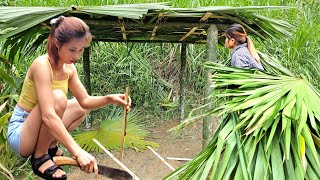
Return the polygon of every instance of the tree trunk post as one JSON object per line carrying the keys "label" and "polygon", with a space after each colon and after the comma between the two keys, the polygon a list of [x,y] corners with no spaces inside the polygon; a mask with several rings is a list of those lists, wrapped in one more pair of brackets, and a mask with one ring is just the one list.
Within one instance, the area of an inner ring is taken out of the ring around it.
{"label": "tree trunk post", "polygon": [[184,119],[185,115],[185,80],[186,62],[186,58],[187,44],[183,42],[182,44],[181,42],[181,56],[180,71],[179,78],[180,84],[180,88],[179,95],[180,93],[179,104],[179,109],[180,113],[179,120],[180,122]]}
{"label": "tree trunk post", "polygon": [[[90,96],[91,94],[91,88],[90,71],[90,48],[86,48],[84,49],[83,58],[83,65],[85,86],[87,91]],[[92,122],[90,114],[87,115],[85,122],[86,128],[91,128]]]}
{"label": "tree trunk post", "polygon": [[[216,26],[217,25],[210,25],[210,26],[207,30],[207,61],[216,62],[217,62],[217,54],[218,34],[218,30]],[[213,135],[216,128],[217,128],[217,124],[219,124],[218,119],[213,116],[209,115],[211,116],[206,116],[203,120],[203,140],[202,147],[203,149],[207,146],[210,141],[210,139]],[[205,97],[208,97],[212,90],[211,85],[211,73],[207,70],[206,69],[205,78]],[[205,104],[209,103],[210,99],[205,98]],[[213,107],[209,106],[205,109],[208,110],[212,108]]]}

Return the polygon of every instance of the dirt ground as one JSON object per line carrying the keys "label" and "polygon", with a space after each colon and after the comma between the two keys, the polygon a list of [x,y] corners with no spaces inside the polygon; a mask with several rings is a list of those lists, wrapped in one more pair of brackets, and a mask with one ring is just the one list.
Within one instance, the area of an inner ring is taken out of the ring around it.
{"label": "dirt ground", "polygon": [[[156,142],[161,146],[153,149],[162,157],[172,166],[176,169],[188,161],[167,160],[166,157],[185,158],[192,158],[198,154],[201,150],[202,134],[202,124],[200,121],[191,125],[184,129],[178,137],[174,138],[170,132],[166,131],[179,123],[175,121],[168,122],[163,122],[158,124],[153,127],[148,129],[150,132],[150,137],[148,140]],[[145,180],[158,180],[162,179],[171,172],[172,172],[170,168],[163,163],[157,156],[148,149],[138,153],[133,150],[129,149],[130,150],[125,150],[123,158],[122,163],[126,166],[137,175],[140,179]],[[72,168],[70,173],[68,173],[68,179],[72,180],[95,179],[94,174],[87,174],[81,171],[77,168]],[[96,157],[99,164],[121,169],[121,167],[114,162],[107,154],[97,154]],[[112,152],[115,157],[118,157],[118,151]],[[100,176],[97,179],[109,179],[104,177]]]}

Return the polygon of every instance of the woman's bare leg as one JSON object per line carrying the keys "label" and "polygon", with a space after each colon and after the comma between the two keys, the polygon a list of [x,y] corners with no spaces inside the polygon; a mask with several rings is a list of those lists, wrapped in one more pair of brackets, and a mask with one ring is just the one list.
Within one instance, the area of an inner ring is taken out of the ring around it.
{"label": "woman's bare leg", "polygon": [[70,133],[72,131],[82,123],[91,110],[83,109],[80,105],[76,99],[77,98],[73,98],[69,100],[68,101],[67,109],[65,112],[63,116],[62,120],[65,125],[65,126]]}
{"label": "woman's bare leg", "polygon": [[[41,119],[41,115],[39,105],[36,105],[32,110],[28,116],[23,124],[21,133],[20,148],[20,152],[22,156],[26,157],[32,154],[36,159],[47,153],[47,151],[51,143],[54,139],[52,135],[50,134],[47,126],[43,123]],[[65,111],[67,107],[67,98],[64,93],[60,90],[54,90],[53,93],[55,107],[54,108],[58,116],[62,118]],[[42,172],[54,164],[51,160],[47,160],[41,167],[40,165],[39,171]],[[53,177],[60,177],[66,173],[59,169],[54,173]]]}
{"label": "woman's bare leg", "polygon": [[[70,133],[72,131],[82,123],[90,111],[90,110],[83,109],[75,98],[73,98],[69,100],[68,99],[67,108],[63,116],[62,120],[65,126]],[[57,144],[57,141],[53,141],[50,146],[50,148],[54,148]],[[58,153],[57,151],[57,155],[61,155],[63,153],[60,149]]]}

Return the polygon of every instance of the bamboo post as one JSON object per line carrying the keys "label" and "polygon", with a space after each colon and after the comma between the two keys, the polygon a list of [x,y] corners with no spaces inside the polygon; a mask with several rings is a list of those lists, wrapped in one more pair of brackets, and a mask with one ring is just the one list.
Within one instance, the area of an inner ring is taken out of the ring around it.
{"label": "bamboo post", "polygon": [[[83,54],[83,62],[84,78],[85,86],[87,91],[90,96],[91,94],[91,87],[90,70],[90,48],[85,48]],[[91,128],[92,122],[90,114],[86,117],[85,122],[86,129],[87,128]]]}
{"label": "bamboo post", "polygon": [[179,95],[180,93],[179,104],[179,108],[180,114],[179,119],[180,123],[184,118],[185,114],[185,80],[186,62],[186,57],[187,45],[184,41],[181,45],[181,56],[180,73],[179,77],[180,85],[180,90]]}
{"label": "bamboo post", "polygon": [[[212,24],[207,30],[207,61],[216,62],[217,62],[217,54],[218,34],[218,30],[216,26]],[[211,116],[206,116],[203,120],[203,139],[202,148],[204,149],[208,144],[210,139],[213,135],[215,126],[217,126],[218,122],[216,122],[214,116],[210,115]],[[211,85],[211,76],[210,72],[206,69],[205,78],[205,97],[208,97],[212,90]],[[205,104],[209,103],[210,99],[205,98]],[[213,107],[211,106],[207,106],[207,110],[211,109]]]}
{"label": "bamboo post", "polygon": [[173,172],[175,170],[169,163],[164,160],[164,158],[163,158],[154,150],[149,146],[146,146],[162,161],[164,164],[165,162],[165,166],[166,164]]}
{"label": "bamboo post", "polygon": [[125,170],[132,176],[134,180],[140,180],[135,174],[120,161],[114,157],[112,153],[105,148],[101,143],[94,138],[93,140],[105,153],[109,156],[119,165]]}
{"label": "bamboo post", "polygon": [[83,62],[84,78],[85,76],[84,80],[86,88],[87,91],[90,96],[91,94],[91,87],[90,70],[90,48],[85,48],[83,54]]}

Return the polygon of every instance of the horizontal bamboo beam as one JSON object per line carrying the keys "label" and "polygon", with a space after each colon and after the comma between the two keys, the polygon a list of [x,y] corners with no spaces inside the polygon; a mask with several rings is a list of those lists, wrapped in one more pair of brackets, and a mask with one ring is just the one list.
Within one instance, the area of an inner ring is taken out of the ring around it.
{"label": "horizontal bamboo beam", "polygon": [[[144,24],[138,23],[129,19],[124,18],[123,21],[125,24],[125,28],[126,40],[124,40],[122,32],[120,33],[121,29],[118,18],[105,20],[105,19],[94,19],[81,18],[86,22],[90,28],[94,41],[100,40],[106,42],[121,42],[125,41],[136,42],[161,42],[182,43],[178,40],[185,36],[189,33],[188,37],[184,37],[183,41],[187,43],[201,44],[206,42],[206,31],[212,22],[216,25],[220,34],[222,34],[226,28],[230,26],[233,22],[227,20],[222,22],[218,21],[209,21],[199,22],[200,18],[196,21],[192,21],[190,22],[186,21],[172,20],[168,19],[158,24],[156,22],[149,24]],[[153,33],[155,33],[153,37],[152,36]],[[258,28],[254,28],[255,30]]]}
{"label": "horizontal bamboo beam", "polygon": [[183,41],[183,42],[176,40],[161,39],[155,40],[144,39],[142,40],[131,40],[129,39],[125,41],[121,39],[93,39],[93,41],[104,42],[115,42],[136,43],[182,43],[184,42],[188,44],[206,44],[206,40],[199,40],[199,39],[192,41]]}
{"label": "horizontal bamboo beam", "polygon": [[[183,28],[186,28],[199,27],[203,29],[207,29],[210,25],[210,23],[191,22],[171,21],[167,21],[156,25],[158,26],[158,30],[161,29],[164,31],[170,31],[179,30]],[[98,19],[94,20],[90,19],[85,19],[83,20],[87,23],[91,30],[98,30],[98,31],[107,29],[111,30],[115,28],[119,29],[120,28],[119,23],[118,21],[106,21]],[[126,21],[125,24],[125,28],[126,30],[131,29],[147,29],[150,31],[152,31],[155,25],[153,24],[137,24],[136,22],[132,21]],[[230,24],[226,24],[217,22],[213,22],[217,27],[219,30],[224,31],[224,29],[230,26],[233,22],[230,21]]]}

